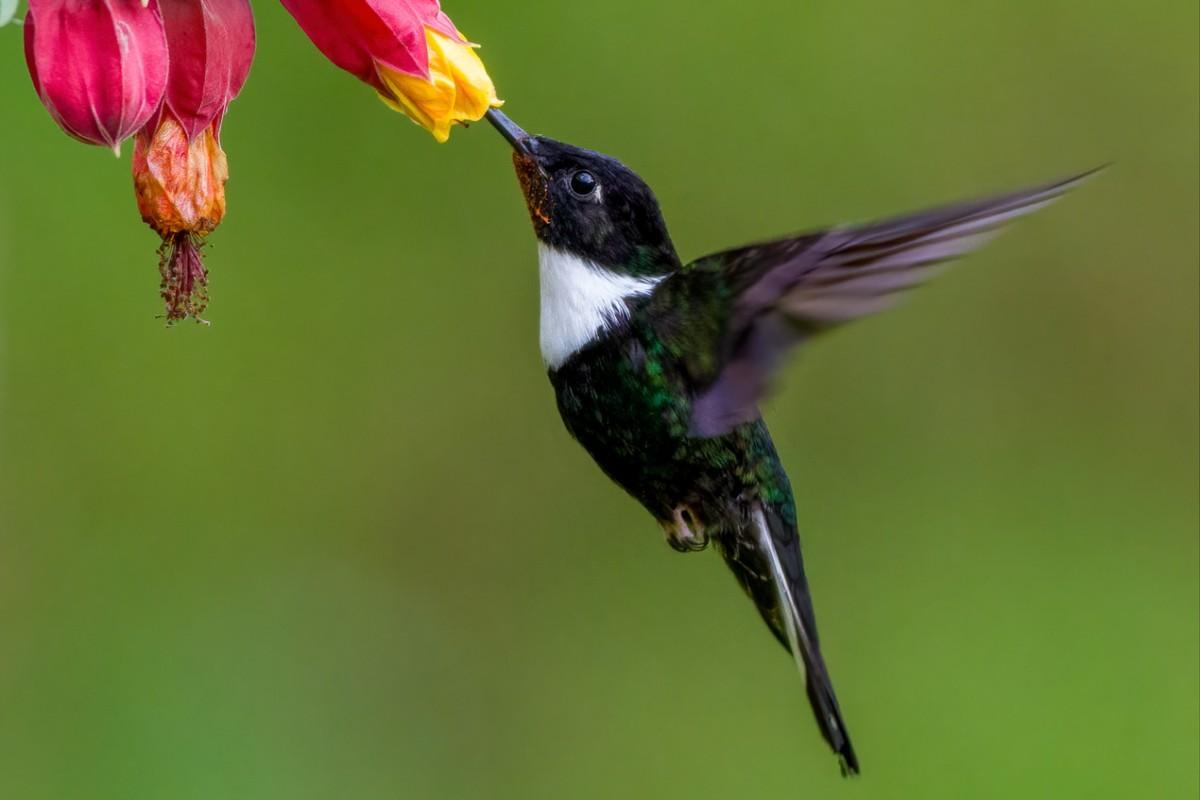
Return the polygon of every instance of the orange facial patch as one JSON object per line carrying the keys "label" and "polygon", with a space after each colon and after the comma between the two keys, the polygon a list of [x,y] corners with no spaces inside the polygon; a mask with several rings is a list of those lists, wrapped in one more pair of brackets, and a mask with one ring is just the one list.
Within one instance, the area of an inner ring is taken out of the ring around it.
{"label": "orange facial patch", "polygon": [[518,152],[513,155],[514,167],[528,207],[534,227],[538,230],[551,224],[551,204],[546,177],[538,165],[535,159],[528,155]]}

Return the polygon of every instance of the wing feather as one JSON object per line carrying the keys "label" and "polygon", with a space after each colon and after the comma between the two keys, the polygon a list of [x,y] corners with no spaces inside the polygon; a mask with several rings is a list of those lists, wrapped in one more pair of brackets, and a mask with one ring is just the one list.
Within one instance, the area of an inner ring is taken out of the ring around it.
{"label": "wing feather", "polygon": [[854,227],[843,227],[750,245],[701,258],[659,285],[648,305],[650,318],[664,342],[687,366],[693,392],[692,433],[703,436],[715,436],[758,416],[758,405],[785,353],[816,333],[892,307],[908,293],[938,274],[953,260],[983,246],[1011,222],[1045,207],[1099,171],[1093,171],[1026,190]]}

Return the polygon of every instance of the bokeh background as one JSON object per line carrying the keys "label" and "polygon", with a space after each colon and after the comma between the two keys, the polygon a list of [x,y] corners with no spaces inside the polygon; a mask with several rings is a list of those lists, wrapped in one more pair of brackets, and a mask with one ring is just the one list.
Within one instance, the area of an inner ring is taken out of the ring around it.
{"label": "bokeh background", "polygon": [[656,186],[684,258],[757,237],[917,208],[1116,162],[1102,178],[1018,228],[899,310],[831,336],[797,359],[767,411],[797,490],[825,648],[865,769],[861,780],[843,783],[811,720],[799,680],[715,555],[671,553],[647,514],[608,483],[562,430],[538,356],[535,248],[502,141],[484,124],[440,146],[323,60],[277,3],[256,2],[261,44],[249,83],[227,118],[230,214],[211,242],[212,327],[157,321],[156,239],[137,219],[127,161],[67,140],[36,101],[23,68],[19,28],[0,29],[0,648],[0,797],[9,798],[824,798],[1195,798],[1198,786],[1198,16],[1195,2],[755,2],[457,3],[447,7],[482,50],[513,117],[530,129],[620,155]]}

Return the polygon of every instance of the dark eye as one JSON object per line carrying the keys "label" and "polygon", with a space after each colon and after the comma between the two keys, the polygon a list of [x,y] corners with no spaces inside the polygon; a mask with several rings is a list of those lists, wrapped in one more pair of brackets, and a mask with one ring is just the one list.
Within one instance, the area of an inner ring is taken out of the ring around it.
{"label": "dark eye", "polygon": [[597,187],[598,183],[593,174],[585,170],[580,170],[571,175],[569,183],[572,192],[578,196],[585,197],[593,193]]}

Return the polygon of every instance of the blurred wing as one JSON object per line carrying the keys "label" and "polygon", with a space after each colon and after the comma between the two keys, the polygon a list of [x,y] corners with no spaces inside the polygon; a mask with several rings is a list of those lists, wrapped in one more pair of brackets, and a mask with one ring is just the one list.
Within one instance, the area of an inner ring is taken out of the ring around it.
{"label": "blurred wing", "polygon": [[662,283],[651,301],[652,316],[668,349],[684,363],[693,389],[692,431],[699,436],[716,436],[758,416],[758,404],[785,352],[811,335],[893,306],[909,291],[932,277],[950,260],[979,248],[1013,220],[1041,209],[1092,175],[1094,171],[1041,187],[860,226],[840,228],[752,245],[702,258]]}

